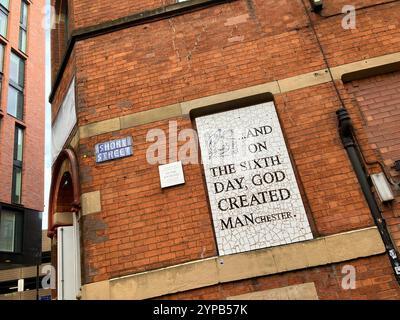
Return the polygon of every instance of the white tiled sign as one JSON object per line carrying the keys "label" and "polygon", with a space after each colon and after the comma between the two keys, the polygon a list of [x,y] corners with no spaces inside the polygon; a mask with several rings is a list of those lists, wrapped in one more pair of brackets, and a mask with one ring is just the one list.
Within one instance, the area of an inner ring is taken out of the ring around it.
{"label": "white tiled sign", "polygon": [[202,156],[217,242],[220,255],[226,255],[313,239],[305,210],[287,149],[274,104],[272,102],[196,118]]}
{"label": "white tiled sign", "polygon": [[176,162],[164,165],[159,166],[159,171],[161,186],[161,188],[165,188],[178,185],[184,184],[185,182],[182,164],[181,160],[180,162]]}

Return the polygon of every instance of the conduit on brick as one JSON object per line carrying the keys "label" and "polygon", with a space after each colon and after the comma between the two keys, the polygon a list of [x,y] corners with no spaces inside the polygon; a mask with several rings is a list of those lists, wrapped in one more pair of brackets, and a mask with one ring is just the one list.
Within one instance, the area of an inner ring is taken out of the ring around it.
{"label": "conduit on brick", "polygon": [[365,198],[367,202],[376,225],[380,233],[390,260],[398,284],[400,285],[400,266],[399,255],[395,247],[387,227],[386,222],[382,215],[382,213],[371,190],[368,180],[368,175],[361,161],[361,156],[354,134],[354,128],[350,116],[345,108],[340,108],[336,113],[338,118],[339,128],[339,132],[343,145],[347,152]]}

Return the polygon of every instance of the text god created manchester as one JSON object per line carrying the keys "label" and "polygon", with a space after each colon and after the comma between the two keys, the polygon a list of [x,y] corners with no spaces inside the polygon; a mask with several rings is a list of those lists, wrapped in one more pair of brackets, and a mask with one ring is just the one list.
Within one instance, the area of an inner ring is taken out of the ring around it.
{"label": "text god created manchester", "polygon": [[[218,209],[223,212],[227,212],[237,209],[257,206],[269,203],[290,200],[291,194],[287,188],[267,188],[258,192],[249,194],[247,191],[249,190],[244,177],[229,179],[225,182],[213,182],[213,190],[216,195],[221,194],[227,194],[225,192],[238,191],[238,195],[231,197],[225,197],[218,200],[217,203]],[[239,171],[244,172],[259,169],[271,169],[282,164],[279,156],[266,157],[242,162],[238,165],[232,164],[210,168],[211,173],[214,178],[230,175],[236,175]],[[231,217],[224,219],[220,219],[221,230],[232,229],[247,226],[251,224],[258,224],[281,220],[291,219],[297,217],[290,212],[283,212],[255,217],[253,213],[240,216],[235,218]],[[255,187],[270,187],[286,180],[286,175],[284,171],[280,170],[272,170],[252,175],[250,181],[251,185]],[[243,190],[243,194],[239,193]]]}

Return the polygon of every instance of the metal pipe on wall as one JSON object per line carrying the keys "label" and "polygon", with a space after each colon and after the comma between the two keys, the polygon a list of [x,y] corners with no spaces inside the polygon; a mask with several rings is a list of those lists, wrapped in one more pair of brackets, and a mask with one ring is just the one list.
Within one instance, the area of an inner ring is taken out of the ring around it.
{"label": "metal pipe on wall", "polygon": [[362,164],[361,156],[357,147],[356,141],[354,137],[354,128],[350,116],[345,108],[341,108],[336,112],[338,119],[340,136],[354,170],[363,193],[373,217],[374,221],[377,226],[380,233],[390,260],[397,281],[400,286],[400,263],[397,250],[394,245],[393,241],[387,228],[386,222],[382,215],[382,213],[372,192],[368,179],[368,175],[365,170]]}

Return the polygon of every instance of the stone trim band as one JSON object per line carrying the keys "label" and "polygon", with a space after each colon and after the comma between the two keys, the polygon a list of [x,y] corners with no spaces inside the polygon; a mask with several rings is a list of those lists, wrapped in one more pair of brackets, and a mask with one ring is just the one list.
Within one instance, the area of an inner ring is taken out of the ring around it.
{"label": "stone trim band", "polygon": [[169,294],[177,293],[209,286],[263,276],[346,261],[385,253],[385,248],[378,231],[375,226],[316,239],[309,241],[232,255],[223,257],[215,257],[191,262],[151,271],[84,285],[82,289],[82,299],[89,300],[99,299],[108,300],[137,300],[154,298]]}

